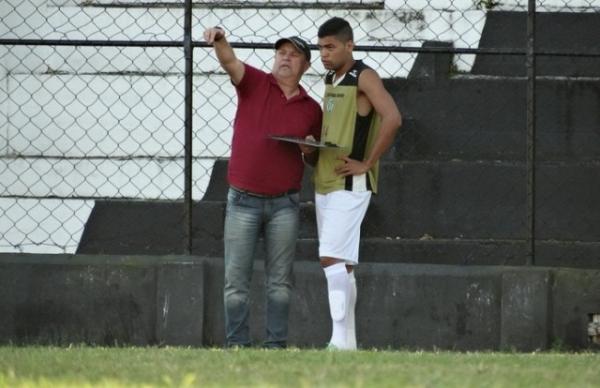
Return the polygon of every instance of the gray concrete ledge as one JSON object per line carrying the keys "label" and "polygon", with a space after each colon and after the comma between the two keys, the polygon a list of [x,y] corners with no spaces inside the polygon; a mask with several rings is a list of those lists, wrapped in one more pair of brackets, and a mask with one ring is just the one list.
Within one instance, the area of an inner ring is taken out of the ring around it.
{"label": "gray concrete ledge", "polygon": [[[219,346],[223,344],[222,280],[223,272],[222,257],[156,256],[32,255],[0,254],[0,343],[29,344],[57,344],[82,343],[106,345],[162,345]],[[596,349],[586,335],[590,314],[600,313],[600,271],[542,267],[473,266],[385,263],[366,263],[359,266],[356,273],[359,292],[357,307],[357,328],[359,345],[364,348],[477,350],[511,350],[528,351],[559,346],[564,349]],[[295,291],[290,316],[290,345],[302,347],[322,347],[327,341],[330,328],[325,278],[317,262],[297,262],[295,266]],[[251,308],[251,334],[258,344],[264,336],[263,263],[257,260],[252,285]]]}

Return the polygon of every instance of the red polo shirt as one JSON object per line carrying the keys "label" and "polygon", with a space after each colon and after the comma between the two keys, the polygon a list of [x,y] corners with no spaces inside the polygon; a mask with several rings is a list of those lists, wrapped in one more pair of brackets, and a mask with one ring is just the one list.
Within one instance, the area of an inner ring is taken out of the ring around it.
{"label": "red polo shirt", "polygon": [[288,100],[273,76],[246,64],[243,78],[236,87],[238,98],[238,105],[234,123],[231,155],[228,167],[228,182],[238,188],[261,194],[274,195],[286,192],[293,189],[300,189],[304,166],[299,145],[274,140],[267,137],[271,134],[305,137],[310,134],[319,139],[322,116],[320,105],[300,86],[300,93]]}

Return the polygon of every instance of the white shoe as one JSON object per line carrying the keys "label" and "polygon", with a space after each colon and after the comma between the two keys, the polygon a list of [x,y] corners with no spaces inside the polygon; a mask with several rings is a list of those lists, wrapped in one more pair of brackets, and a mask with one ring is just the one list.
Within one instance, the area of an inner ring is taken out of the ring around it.
{"label": "white shoe", "polygon": [[328,351],[351,351],[356,350],[356,346],[352,347],[348,346],[339,346],[332,343],[328,343],[325,349]]}

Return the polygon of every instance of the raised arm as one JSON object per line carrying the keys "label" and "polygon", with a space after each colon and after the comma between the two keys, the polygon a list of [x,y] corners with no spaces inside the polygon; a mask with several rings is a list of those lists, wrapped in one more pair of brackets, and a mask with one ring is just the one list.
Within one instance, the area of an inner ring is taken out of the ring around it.
{"label": "raised arm", "polygon": [[225,37],[225,31],[220,27],[213,27],[205,30],[204,33],[204,38],[206,42],[213,45],[217,57],[222,67],[228,74],[235,85],[239,84],[243,77],[245,69],[244,64],[236,56],[231,46],[227,41]]}

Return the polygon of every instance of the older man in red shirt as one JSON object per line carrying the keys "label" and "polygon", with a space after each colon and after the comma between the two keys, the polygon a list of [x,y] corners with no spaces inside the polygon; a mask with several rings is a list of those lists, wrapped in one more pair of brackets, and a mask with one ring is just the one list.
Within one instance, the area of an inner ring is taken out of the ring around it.
{"label": "older man in red shirt", "polygon": [[308,136],[319,137],[322,115],[320,105],[298,83],[310,64],[311,53],[307,43],[299,37],[281,38],[275,44],[275,57],[271,73],[264,72],[240,61],[225,37],[225,31],[218,26],[204,31],[205,42],[213,45],[217,58],[236,88],[238,103],[234,124],[231,155],[228,170],[229,187],[224,232],[225,258],[224,300],[225,316],[226,346],[251,346],[248,321],[249,309],[249,295],[255,248],[262,230],[266,249],[265,266],[267,307],[266,337],[263,346],[269,348],[285,348],[287,343],[289,302],[292,288],[291,275],[299,226],[299,193],[304,168],[302,152],[309,153],[315,149],[279,141],[269,138],[273,134],[304,138]]}

